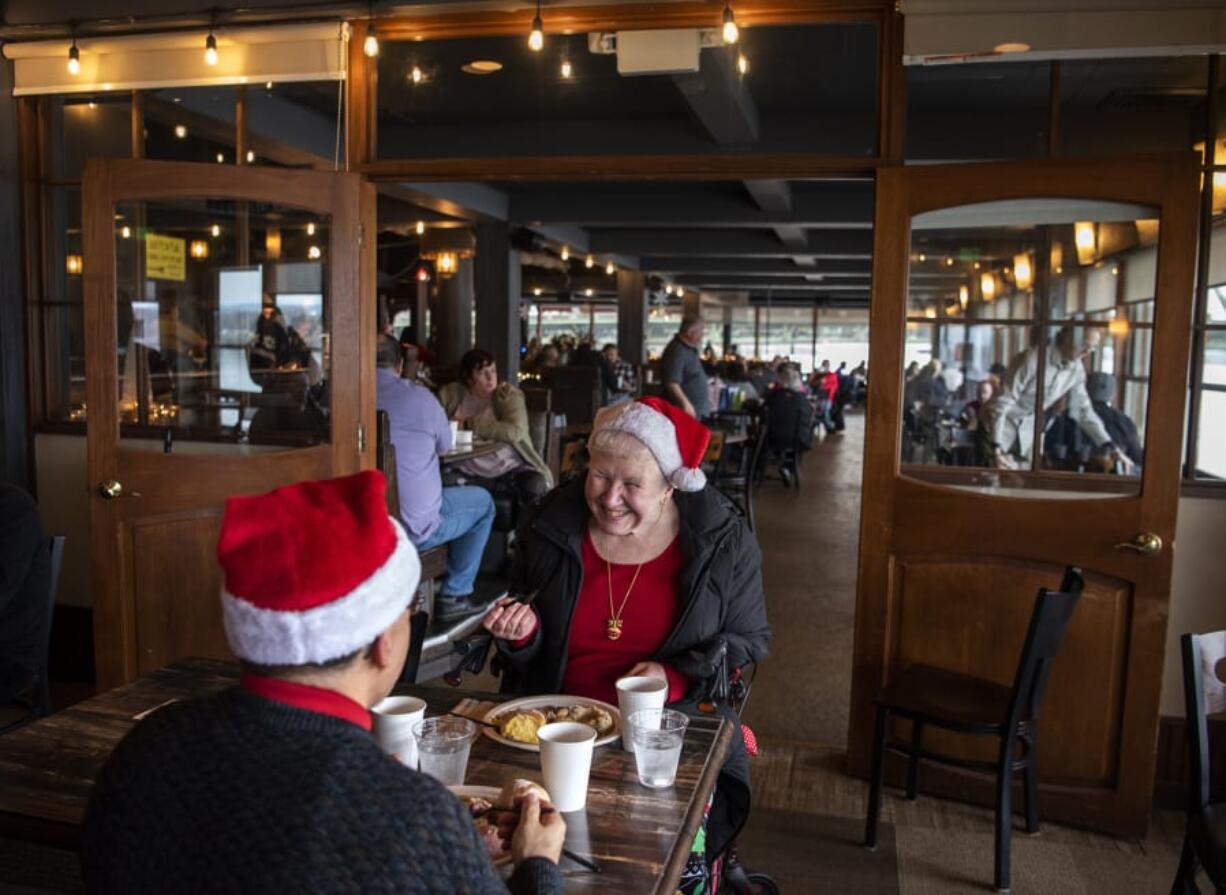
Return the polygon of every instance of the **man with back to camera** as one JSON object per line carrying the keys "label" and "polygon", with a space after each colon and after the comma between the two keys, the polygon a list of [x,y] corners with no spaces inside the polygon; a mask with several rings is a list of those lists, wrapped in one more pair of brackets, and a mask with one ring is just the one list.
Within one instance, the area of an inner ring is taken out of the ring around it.
{"label": "man with back to camera", "polygon": [[666,398],[691,416],[701,420],[710,413],[707,377],[702,365],[698,351],[703,339],[705,324],[701,317],[687,314],[683,319],[679,329],[664,350],[660,365]]}
{"label": "man with back to camera", "polygon": [[396,452],[397,484],[401,518],[411,540],[420,551],[448,544],[447,575],[440,594],[434,599],[433,616],[443,623],[482,611],[485,607],[473,595],[476,578],[495,515],[494,501],[487,490],[473,485],[443,487],[438,456],[453,447],[448,417],[438,399],[426,387],[403,378],[401,346],[389,336],[379,336],[377,349],[376,394],[377,409],[388,413],[391,442]]}
{"label": "man with back to camera", "polygon": [[98,778],[82,827],[82,867],[87,889],[98,892],[205,891],[346,891],[420,893],[562,893],[557,864],[566,827],[556,811],[542,815],[536,796],[526,796],[511,848],[517,867],[506,886],[499,880],[465,807],[436,781],[404,766],[381,750],[372,738],[369,708],[387,695],[401,673],[409,644],[409,604],[421,573],[417,553],[403,531],[386,513],[383,475],[371,470],[344,478],[291,485],[263,495],[228,500],[218,545],[218,559],[224,573],[223,612],[228,642],[244,668],[239,685],[213,695],[162,707],[137,725],[116,748]]}

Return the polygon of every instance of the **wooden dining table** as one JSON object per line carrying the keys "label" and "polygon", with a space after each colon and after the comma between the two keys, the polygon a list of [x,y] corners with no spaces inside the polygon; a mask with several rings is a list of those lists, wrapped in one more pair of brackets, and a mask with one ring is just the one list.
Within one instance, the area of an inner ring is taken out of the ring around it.
{"label": "wooden dining table", "polygon": [[[616,742],[597,748],[593,758],[586,809],[564,815],[567,821],[566,849],[601,868],[598,874],[565,857],[560,864],[567,892],[625,892],[673,895],[734,732],[731,724],[716,715],[692,717],[687,731],[675,784],[667,789],[649,789],[638,782],[633,757]],[[142,716],[168,703],[216,692],[237,682],[239,669],[234,663],[194,658],[178,661],[125,686],[100,694],[0,738],[0,835],[67,848],[78,847],[81,822],[95,778],[115,745]],[[499,786],[516,777],[541,780],[538,753],[509,747],[479,734],[473,743],[466,776],[467,785]],[[415,685],[398,685],[395,691],[425,698],[429,715],[503,699],[498,695]]]}

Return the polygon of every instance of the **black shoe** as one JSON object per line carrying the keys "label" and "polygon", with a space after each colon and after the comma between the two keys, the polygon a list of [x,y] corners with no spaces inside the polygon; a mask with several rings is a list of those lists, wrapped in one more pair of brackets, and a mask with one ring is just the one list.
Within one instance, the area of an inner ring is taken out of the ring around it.
{"label": "black shoe", "polygon": [[485,612],[493,601],[489,599],[483,600],[475,598],[471,593],[466,595],[458,596],[439,595],[435,598],[433,615],[434,619],[441,623],[453,622],[458,620]]}

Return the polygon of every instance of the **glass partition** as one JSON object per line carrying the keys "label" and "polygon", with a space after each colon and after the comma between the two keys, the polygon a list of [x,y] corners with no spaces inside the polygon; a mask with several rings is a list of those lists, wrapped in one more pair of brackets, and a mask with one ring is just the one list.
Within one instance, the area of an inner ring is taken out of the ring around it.
{"label": "glass partition", "polygon": [[117,286],[120,418],[128,427],[157,427],[167,439],[224,439],[253,444],[312,445],[329,440],[329,348],[328,257],[330,228],[328,218],[290,207],[210,199],[123,203],[116,208],[116,282]]}
{"label": "glass partition", "polygon": [[[1007,487],[1050,487],[1050,479],[1029,478],[1025,473],[1072,473],[1064,488],[1138,494],[1144,449],[1155,298],[1158,222],[1155,210],[1126,204],[1054,199],[986,203],[920,215],[914,218],[907,304],[902,462],[907,475],[951,480],[933,472],[939,467],[982,468],[1009,474]],[[965,481],[1001,487],[1005,479],[972,475]]]}

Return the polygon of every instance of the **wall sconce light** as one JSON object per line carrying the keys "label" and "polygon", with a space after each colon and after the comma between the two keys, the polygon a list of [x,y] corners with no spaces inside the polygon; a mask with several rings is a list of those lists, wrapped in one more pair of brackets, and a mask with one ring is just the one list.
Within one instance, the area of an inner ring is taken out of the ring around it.
{"label": "wall sconce light", "polygon": [[65,259],[66,263],[66,270],[69,275],[77,276],[82,274],[83,268],[83,260],[81,255],[77,254],[68,254]]}
{"label": "wall sconce light", "polygon": [[436,268],[440,277],[448,277],[452,275],[456,272],[458,265],[458,258],[456,252],[446,251],[440,251],[435,258]]}
{"label": "wall sconce light", "polygon": [[441,277],[449,277],[457,272],[459,260],[475,257],[476,241],[474,233],[470,230],[462,228],[440,229],[435,228],[423,236],[420,252],[421,258],[434,261],[437,274]]}
{"label": "wall sconce light", "polygon": [[202,260],[207,258],[209,254],[208,242],[201,240],[194,240],[190,242],[189,253],[193,259]]}
{"label": "wall sconce light", "polygon": [[1094,260],[1098,248],[1097,227],[1094,222],[1081,221],[1074,224],[1074,239],[1079,263],[1085,266]]}
{"label": "wall sconce light", "polygon": [[1020,253],[1014,257],[1014,278],[1017,288],[1022,291],[1029,291],[1033,285],[1033,267],[1029,253]]}
{"label": "wall sconce light", "polygon": [[984,301],[992,301],[996,294],[996,284],[994,275],[990,272],[981,274],[980,281],[980,289]]}

